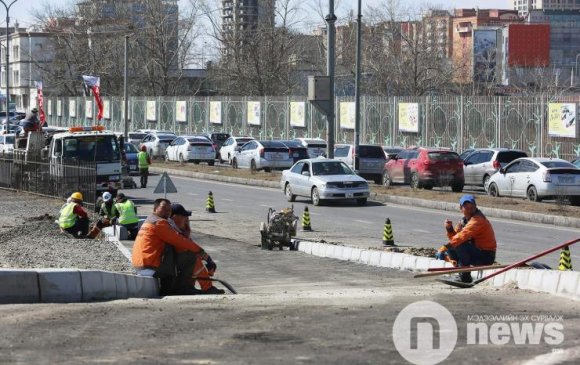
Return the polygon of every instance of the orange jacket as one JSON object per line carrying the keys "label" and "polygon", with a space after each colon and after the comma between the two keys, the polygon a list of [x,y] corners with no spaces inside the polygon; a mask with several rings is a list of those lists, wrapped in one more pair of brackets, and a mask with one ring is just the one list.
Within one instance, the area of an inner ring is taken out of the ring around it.
{"label": "orange jacket", "polygon": [[449,244],[454,247],[456,247],[472,239],[475,245],[475,246],[481,250],[488,251],[496,251],[497,245],[493,228],[491,224],[483,214],[481,211],[477,210],[475,214],[469,220],[465,226],[460,231],[452,230],[446,232],[449,239]]}
{"label": "orange jacket", "polygon": [[171,226],[167,220],[151,214],[145,221],[140,229],[135,241],[132,252],[132,263],[135,268],[156,268],[160,266],[165,244],[171,245],[178,249],[190,251],[197,253],[203,252],[200,246],[190,239],[185,237],[179,233]]}

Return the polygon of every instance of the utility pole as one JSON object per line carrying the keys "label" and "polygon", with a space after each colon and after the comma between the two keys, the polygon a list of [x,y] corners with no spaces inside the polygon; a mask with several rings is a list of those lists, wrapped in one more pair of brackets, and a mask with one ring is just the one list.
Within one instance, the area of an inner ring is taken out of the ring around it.
{"label": "utility pole", "polygon": [[10,4],[7,5],[4,0],[0,0],[0,1],[4,6],[6,10],[6,69],[6,112],[6,120],[8,121],[9,117],[8,116],[9,107],[10,93],[10,84],[9,79],[10,81],[9,70],[9,19],[10,21],[9,15],[9,11],[11,7],[17,0],[13,0]]}
{"label": "utility pole", "polygon": [[334,0],[329,0],[329,13],[325,19],[327,22],[327,75],[329,79],[329,102],[327,114],[327,158],[334,158],[335,132],[335,93],[334,89],[335,59],[335,31],[336,33],[335,24],[337,18],[334,12]]}
{"label": "utility pole", "polygon": [[357,28],[356,58],[355,88],[355,134],[354,138],[355,152],[355,156],[358,155],[358,151],[360,142],[360,116],[361,112],[360,103],[360,89],[361,47],[361,31],[362,25],[361,4],[361,0],[358,0]]}
{"label": "utility pole", "polygon": [[129,35],[125,35],[124,46],[124,80],[123,91],[124,99],[123,97],[124,103],[124,113],[123,117],[124,123],[124,135],[125,141],[128,141],[128,130],[129,126],[128,117],[128,45]]}

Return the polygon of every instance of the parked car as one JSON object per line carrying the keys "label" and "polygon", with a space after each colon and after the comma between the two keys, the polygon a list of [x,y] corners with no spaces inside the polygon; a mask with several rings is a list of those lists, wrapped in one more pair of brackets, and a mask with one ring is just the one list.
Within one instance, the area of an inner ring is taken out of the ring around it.
{"label": "parked car", "polygon": [[302,196],[310,198],[315,206],[321,205],[325,200],[334,200],[355,199],[358,205],[365,205],[369,194],[369,186],[366,180],[354,173],[344,162],[337,160],[316,158],[312,159],[301,160],[296,163],[288,170],[282,171],[281,183],[281,187],[289,202],[293,202],[297,196]]}
{"label": "parked car", "polygon": [[293,159],[293,163],[303,159],[308,159],[309,157],[308,151],[307,148],[302,145],[299,141],[293,140],[283,140],[279,142],[281,142],[285,144],[289,149],[289,153]]}
{"label": "parked car", "polygon": [[465,160],[472,152],[476,150],[475,148],[469,148],[467,149],[466,149],[459,155],[461,159],[465,161]]}
{"label": "parked car", "polygon": [[388,159],[389,159],[396,156],[397,154],[403,150],[403,148],[402,147],[392,146],[382,146],[383,150],[384,151],[387,158]]}
{"label": "parked car", "polygon": [[236,153],[233,158],[232,163],[232,168],[249,168],[253,173],[259,170],[263,170],[268,173],[273,169],[286,169],[293,165],[293,159],[289,152],[289,148],[280,141],[274,141],[252,140],[237,149]]}
{"label": "parked car", "polygon": [[3,154],[12,153],[14,149],[15,141],[15,135],[13,134],[3,134],[5,135],[0,135],[0,154]]}
{"label": "parked car", "polygon": [[230,164],[232,163],[232,158],[235,153],[237,147],[241,146],[249,141],[254,140],[254,137],[236,137],[232,136],[227,139],[219,150],[220,163],[226,161]]}
{"label": "parked car", "polygon": [[7,124],[1,124],[0,127],[0,135],[7,134],[13,134],[17,133],[20,128],[18,125],[19,124],[13,124],[9,123]]}
{"label": "parked car", "polygon": [[577,158],[573,160],[570,162],[577,167],[580,168],[580,158]]}
{"label": "parked car", "polygon": [[394,158],[388,161],[385,165],[383,176],[383,184],[388,187],[394,183],[410,184],[412,188],[418,188],[431,189],[435,186],[451,186],[453,192],[462,192],[465,183],[463,168],[463,162],[457,153],[447,149],[435,148],[413,147],[402,151]]}
{"label": "parked car", "polygon": [[213,143],[216,154],[215,158],[221,161],[224,159],[220,157],[220,153],[219,152],[222,146],[225,142],[230,136],[231,135],[227,133],[217,132],[212,132],[208,133],[204,133],[203,135],[210,139]]}
{"label": "parked car", "polygon": [[498,172],[491,176],[487,188],[488,194],[495,197],[502,196],[524,197],[532,201],[540,201],[544,199],[563,197],[570,197],[570,202],[574,205],[580,205],[580,169],[569,162],[561,159],[551,158],[520,158],[513,161],[504,168],[501,168]]}
{"label": "parked car", "polygon": [[146,135],[141,142],[140,147],[145,146],[151,158],[164,157],[166,148],[177,136],[174,134],[163,134],[151,133]]}
{"label": "parked car", "polygon": [[334,155],[335,159],[343,161],[349,166],[353,166],[357,174],[366,179],[372,180],[377,184],[382,184],[383,169],[387,160],[386,156],[383,149],[380,145],[371,145],[363,144],[359,145],[359,149],[355,152],[354,145],[346,144],[335,144]]}
{"label": "parked car", "polygon": [[213,166],[215,162],[215,149],[211,141],[203,136],[179,136],[172,141],[165,151],[165,161],[177,161],[182,162],[189,161],[198,164],[201,162],[207,162],[209,166]]}
{"label": "parked car", "polygon": [[123,163],[127,166],[127,170],[129,174],[134,172],[135,173],[139,172],[138,165],[138,158],[137,156],[139,152],[138,148],[132,143],[124,143],[123,158]]}
{"label": "parked car", "polygon": [[303,146],[307,148],[309,157],[314,158],[321,156],[326,156],[327,144],[325,140],[320,138],[295,138],[295,140],[300,142]]}
{"label": "parked car", "polygon": [[485,148],[481,149],[476,149],[469,154],[464,160],[464,170],[465,184],[467,185],[486,186],[490,176],[497,172],[500,168],[505,166],[512,161],[518,158],[527,157],[527,154],[523,151],[504,148]]}
{"label": "parked car", "polygon": [[130,143],[137,145],[141,142],[143,138],[148,134],[150,133],[142,132],[129,132],[127,142]]}

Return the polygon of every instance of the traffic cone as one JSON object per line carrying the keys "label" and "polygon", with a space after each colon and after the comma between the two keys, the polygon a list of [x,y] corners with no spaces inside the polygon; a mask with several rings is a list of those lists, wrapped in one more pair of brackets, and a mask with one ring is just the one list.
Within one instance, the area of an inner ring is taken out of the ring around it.
{"label": "traffic cone", "polygon": [[305,207],[304,212],[302,218],[302,230],[305,231],[312,231],[310,219],[310,215],[308,209],[308,207]]}
{"label": "traffic cone", "polygon": [[388,217],[385,222],[383,236],[383,240],[382,238],[383,245],[390,246],[395,246],[393,234],[391,225],[391,221]]}
{"label": "traffic cone", "polygon": [[215,208],[214,202],[213,195],[211,191],[209,191],[209,192],[206,204],[206,212],[212,213],[216,213]]}
{"label": "traffic cone", "polygon": [[564,271],[568,270],[572,270],[571,254],[568,246],[567,246],[563,248],[562,248],[559,261],[559,270]]}

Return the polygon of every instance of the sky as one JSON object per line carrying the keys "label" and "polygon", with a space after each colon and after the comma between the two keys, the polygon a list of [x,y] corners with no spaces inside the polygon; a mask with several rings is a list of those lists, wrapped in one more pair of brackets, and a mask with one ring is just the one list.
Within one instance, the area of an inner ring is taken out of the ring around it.
{"label": "sky", "polygon": [[[34,19],[31,15],[31,9],[42,9],[42,4],[47,4],[60,7],[64,4],[73,4],[77,2],[73,0],[17,0],[11,7],[9,12],[11,26],[16,20],[23,27],[31,25]],[[411,6],[415,6],[422,4],[438,5],[443,8],[473,8],[477,7],[482,8],[503,8],[507,9],[511,4],[511,0],[410,0],[399,0],[402,5]],[[336,13],[339,18],[345,15],[348,11],[353,10],[356,14],[358,1],[356,0],[335,0]],[[377,5],[385,0],[361,0],[363,11],[363,15],[366,5]],[[4,7],[0,5],[0,26],[5,26],[6,13]],[[312,1],[320,1],[325,11],[328,11],[328,1],[324,0],[309,0]],[[179,0],[180,7],[190,3],[186,0]],[[3,0],[5,4],[10,4],[14,0]],[[213,0],[217,3],[222,3],[218,0]]]}

